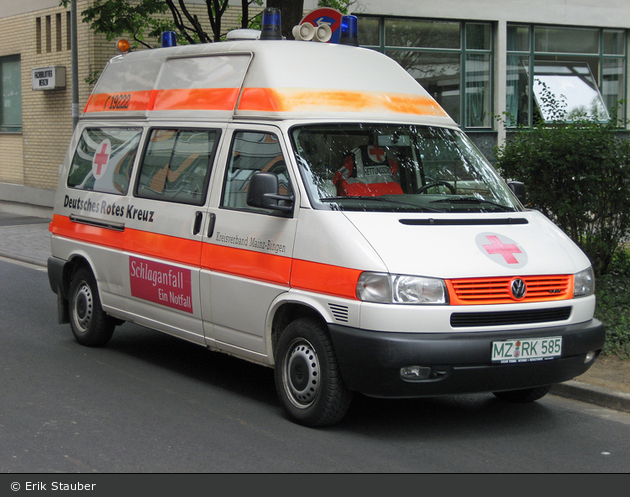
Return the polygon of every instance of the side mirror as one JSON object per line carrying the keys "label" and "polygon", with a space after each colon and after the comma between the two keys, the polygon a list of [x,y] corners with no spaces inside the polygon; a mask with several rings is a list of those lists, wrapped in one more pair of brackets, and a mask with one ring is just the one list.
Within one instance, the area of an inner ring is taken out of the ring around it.
{"label": "side mirror", "polygon": [[275,174],[269,173],[258,172],[251,177],[248,188],[247,199],[247,203],[249,206],[286,212],[292,212],[294,199],[293,195],[280,195],[278,178]]}
{"label": "side mirror", "polygon": [[526,189],[524,183],[517,181],[509,181],[508,186],[515,195],[524,206],[526,202]]}

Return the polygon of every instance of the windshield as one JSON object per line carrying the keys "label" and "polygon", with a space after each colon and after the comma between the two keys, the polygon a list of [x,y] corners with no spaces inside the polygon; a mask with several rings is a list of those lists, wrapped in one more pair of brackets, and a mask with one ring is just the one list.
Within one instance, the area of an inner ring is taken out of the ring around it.
{"label": "windshield", "polygon": [[492,167],[463,133],[453,129],[407,125],[346,124],[296,126],[292,131],[292,138],[298,164],[308,189],[311,202],[315,208],[340,210],[426,212],[501,212],[523,210],[518,201]]}

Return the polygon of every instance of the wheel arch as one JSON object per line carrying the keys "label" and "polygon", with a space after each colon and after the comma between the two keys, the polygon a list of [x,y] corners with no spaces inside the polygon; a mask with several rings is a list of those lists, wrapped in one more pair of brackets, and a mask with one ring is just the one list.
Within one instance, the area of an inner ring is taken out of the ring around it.
{"label": "wheel arch", "polygon": [[48,258],[47,269],[51,290],[65,300],[68,300],[71,282],[73,274],[79,267],[85,266],[90,268],[94,274],[92,267],[87,258],[81,255],[72,256],[69,260],[65,260],[55,257]]}
{"label": "wheel arch", "polygon": [[271,323],[270,344],[271,349],[270,360],[275,366],[275,356],[279,339],[281,335],[288,325],[297,319],[305,317],[310,317],[316,319],[321,322],[325,327],[329,326],[322,313],[313,306],[301,301],[284,301],[279,303],[275,309]]}
{"label": "wheel arch", "polygon": [[[72,255],[68,260],[64,262],[60,259],[50,258],[48,264],[49,279],[53,290],[57,295],[58,319],[59,324],[64,324],[69,322],[69,305],[70,289],[72,282],[73,275],[79,270],[84,267],[90,270],[96,282],[96,287],[100,297],[101,288],[98,282],[99,278],[91,261],[85,254],[79,253]],[[50,259],[56,259],[56,263]]]}

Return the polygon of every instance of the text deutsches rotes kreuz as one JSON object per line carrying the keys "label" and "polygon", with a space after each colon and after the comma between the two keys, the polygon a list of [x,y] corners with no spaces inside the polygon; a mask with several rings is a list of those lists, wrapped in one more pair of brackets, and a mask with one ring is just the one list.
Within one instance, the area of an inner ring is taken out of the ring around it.
{"label": "text deutsches rotes kreuz", "polygon": [[109,202],[105,200],[96,200],[80,198],[73,198],[66,194],[64,201],[64,207],[85,213],[99,214],[134,220],[142,221],[152,223],[154,220],[155,211],[145,209],[137,208],[133,205],[120,205],[113,202]]}

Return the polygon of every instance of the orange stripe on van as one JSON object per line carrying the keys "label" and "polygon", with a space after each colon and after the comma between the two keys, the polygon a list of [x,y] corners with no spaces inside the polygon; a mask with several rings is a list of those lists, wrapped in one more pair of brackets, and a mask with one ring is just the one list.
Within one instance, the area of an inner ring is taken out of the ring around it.
{"label": "orange stripe on van", "polygon": [[345,268],[250,250],[207,243],[129,228],[119,231],[72,221],[68,217],[55,214],[50,225],[50,231],[55,235],[101,246],[172,262],[195,266],[199,264],[201,250],[201,268],[285,286],[291,286],[297,289],[342,297],[356,300],[356,286],[361,270]]}
{"label": "orange stripe on van", "polygon": [[370,111],[392,113],[425,115],[447,117],[446,112],[430,97],[408,94],[394,94],[374,92],[319,90],[256,88],[244,88],[238,107],[242,111],[258,111],[277,112],[321,110],[335,112],[366,112]]}
{"label": "orange stripe on van", "polygon": [[126,111],[144,111],[149,107],[153,94],[153,90],[147,90],[145,91],[138,91],[115,93],[92,94],[89,98],[83,113],[97,112]]}
{"label": "orange stripe on van", "polygon": [[55,214],[50,225],[50,230],[53,234],[101,246],[125,251],[169,261],[194,266],[199,265],[200,247],[199,241],[193,240],[128,228],[122,231],[108,229],[72,221],[68,217]]}
{"label": "orange stripe on van", "polygon": [[302,260],[294,259],[291,280],[291,285],[293,288],[342,297],[350,299],[357,300],[356,293],[356,287],[361,270],[346,268]]}
{"label": "orange stripe on van", "polygon": [[153,107],[148,110],[221,110],[232,111],[236,104],[240,89],[238,88],[214,88],[210,89],[204,88],[202,89],[182,89],[156,90],[155,101]]}
{"label": "orange stripe on van", "polygon": [[292,259],[287,257],[244,249],[219,245],[208,243],[204,243],[202,251],[202,260],[201,265],[203,269],[239,276],[282,285],[289,285]]}
{"label": "orange stripe on van", "polygon": [[[238,110],[262,112],[310,112],[314,111],[337,112],[374,112],[443,117],[449,117],[432,97],[409,94],[391,94],[382,92],[288,89],[256,88],[244,88],[238,106]],[[202,88],[200,89],[175,89],[138,91],[122,93],[104,93],[91,95],[83,112],[139,111],[204,110],[232,111],[237,104],[240,88]]]}

